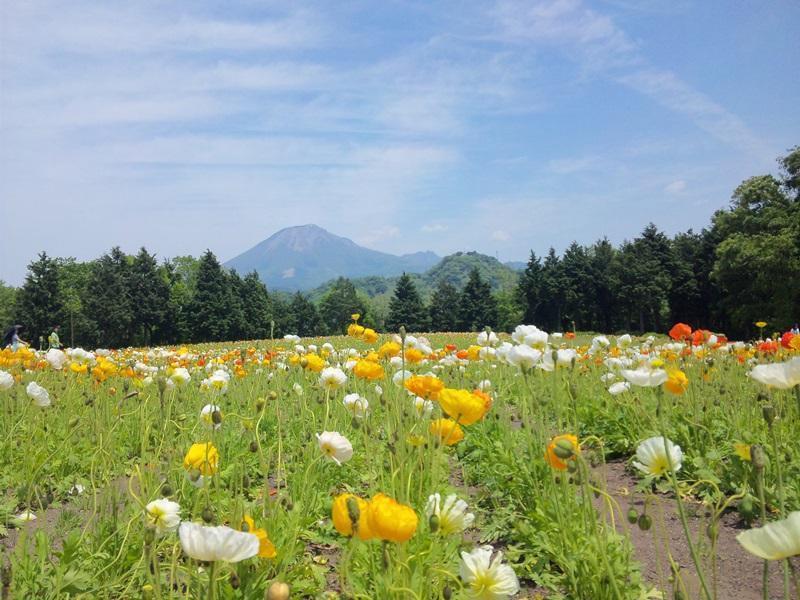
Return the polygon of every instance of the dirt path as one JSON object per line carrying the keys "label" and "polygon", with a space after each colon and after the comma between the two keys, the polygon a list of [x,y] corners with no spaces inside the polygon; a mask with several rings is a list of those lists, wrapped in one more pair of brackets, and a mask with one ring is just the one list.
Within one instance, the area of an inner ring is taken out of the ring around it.
{"label": "dirt path", "polygon": [[[650,531],[642,531],[637,525],[629,525],[624,517],[631,505],[640,513],[644,510],[645,496],[635,491],[636,479],[626,471],[624,462],[611,462],[596,471],[598,475],[605,478],[608,491],[619,504],[623,515],[622,524],[617,514],[617,529],[629,536],[633,545],[635,558],[641,563],[643,574],[647,580],[671,595],[670,570],[666,553],[668,548],[676,563],[681,566],[681,574],[691,598],[700,598],[700,586],[688,546],[686,542],[674,500],[662,495],[656,495],[657,503],[651,503],[648,513],[654,523]],[[747,553],[734,538],[743,530],[736,513],[727,513],[721,520],[717,545],[717,597],[721,600],[762,600],[762,560]],[[690,505],[690,512],[699,513],[699,516],[690,516],[689,523],[693,541],[702,531],[702,543],[708,546],[710,542],[705,533],[707,522],[702,516],[702,506]],[[770,563],[769,598],[782,599],[782,581],[779,563]],[[711,578],[710,569],[705,569]]]}

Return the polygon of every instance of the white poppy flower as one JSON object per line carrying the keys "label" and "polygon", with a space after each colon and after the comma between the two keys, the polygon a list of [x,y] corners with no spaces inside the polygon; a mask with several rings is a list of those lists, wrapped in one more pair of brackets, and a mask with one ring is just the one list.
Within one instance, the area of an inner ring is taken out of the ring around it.
{"label": "white poppy flower", "polygon": [[622,382],[617,382],[613,384],[608,388],[608,392],[613,395],[618,395],[628,391],[631,385],[627,380]]}
{"label": "white poppy flower", "polygon": [[472,525],[475,518],[474,514],[467,512],[468,505],[464,500],[460,499],[454,494],[449,494],[442,504],[440,493],[436,493],[429,496],[426,506],[426,513],[429,518],[433,515],[437,515],[439,522],[439,531],[445,535],[460,533]]}
{"label": "white poppy flower", "polygon": [[800,554],[800,511],[794,511],[785,519],[769,523],[761,527],[748,530],[739,534],[736,539],[748,552],[766,560],[782,560]]}
{"label": "white poppy flower", "polygon": [[316,434],[320,450],[326,456],[330,458],[339,465],[351,459],[353,455],[353,447],[349,440],[344,436],[336,432],[326,432],[320,434]]}
{"label": "white poppy flower", "polygon": [[0,369],[0,390],[7,390],[13,387],[15,381],[13,376],[9,373]]}
{"label": "white poppy flower", "polygon": [[461,552],[460,575],[465,584],[468,597],[483,600],[505,600],[519,592],[519,583],[513,569],[509,566],[502,563],[502,552],[498,552],[493,558],[493,549],[490,545],[474,548],[470,553]]}
{"label": "white poppy flower", "polygon": [[47,351],[45,355],[45,359],[51,367],[56,370],[61,370],[64,366],[68,360],[68,359],[65,353],[59,349],[52,348]]}
{"label": "white poppy flower", "polygon": [[632,384],[643,387],[657,387],[667,381],[668,376],[666,371],[663,369],[640,368],[635,370],[631,370],[625,369],[621,371],[621,375]]}
{"label": "white poppy flower", "polygon": [[357,393],[346,394],[343,400],[344,405],[356,418],[363,418],[367,411],[369,406],[368,400]]}
{"label": "white poppy flower", "polygon": [[788,361],[780,363],[756,365],[748,374],[748,376],[765,385],[779,389],[789,389],[800,383],[800,357],[795,357]]}
{"label": "white poppy flower", "polygon": [[320,383],[325,387],[329,389],[337,389],[347,381],[347,376],[339,367],[325,367],[320,374]]}
{"label": "white poppy flower", "polygon": [[184,552],[190,557],[196,560],[209,562],[220,561],[235,563],[258,555],[260,545],[259,538],[251,533],[237,531],[226,526],[211,527],[191,522],[182,522],[179,528],[179,538]]}
{"label": "white poppy flower", "polygon": [[35,382],[30,382],[26,388],[26,393],[34,402],[37,406],[42,408],[50,406],[51,400],[48,391],[37,383]]}
{"label": "white poppy flower", "polygon": [[527,345],[521,344],[511,348],[506,356],[506,360],[513,366],[529,368],[533,367],[542,357],[542,352]]}
{"label": "white poppy flower", "polygon": [[164,498],[148,503],[145,508],[146,514],[146,521],[149,526],[154,527],[158,534],[163,534],[167,532],[174,531],[180,523],[180,512],[181,508],[178,503],[177,503]]}
{"label": "white poppy flower", "polygon": [[665,439],[661,436],[655,436],[642,441],[637,448],[636,457],[638,460],[633,462],[633,466],[649,476],[660,476],[669,471],[671,466],[674,472],[679,471],[682,465],[683,454],[680,447],[667,439],[665,449]]}

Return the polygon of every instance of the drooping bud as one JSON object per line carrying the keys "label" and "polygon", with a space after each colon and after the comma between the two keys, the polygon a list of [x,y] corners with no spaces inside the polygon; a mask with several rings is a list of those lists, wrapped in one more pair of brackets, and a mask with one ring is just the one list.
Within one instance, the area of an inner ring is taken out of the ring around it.
{"label": "drooping bud", "polygon": [[175,492],[170,484],[165,482],[162,486],[161,491],[161,492],[164,497],[169,497]]}
{"label": "drooping bud", "polygon": [[249,449],[251,453],[257,453],[259,447],[257,441],[253,440],[254,441],[251,441],[249,445]]}
{"label": "drooping bud", "polygon": [[255,402],[255,406],[256,410],[260,412],[262,410],[263,410],[266,405],[266,399],[262,397],[258,397]]}
{"label": "drooping bud", "polygon": [[645,514],[640,515],[637,523],[639,528],[643,531],[647,531],[651,528],[652,524],[652,518]]}
{"label": "drooping bud", "polygon": [[762,414],[765,421],[770,428],[771,428],[774,422],[775,418],[775,408],[771,405],[764,405],[762,408]]}
{"label": "drooping bud", "polygon": [[288,600],[290,596],[290,589],[287,583],[276,581],[272,583],[268,589],[266,597],[267,600]]}
{"label": "drooping bud", "polygon": [[563,460],[568,460],[574,456],[574,446],[570,439],[562,438],[555,442],[555,445],[553,451],[557,457]]}
{"label": "drooping bud", "polygon": [[239,577],[235,571],[232,571],[230,575],[229,582],[229,583],[234,590],[238,589],[240,586],[240,581]]}
{"label": "drooping bud", "polygon": [[445,586],[442,593],[444,600],[451,600],[453,592],[449,585],[445,585]]}
{"label": "drooping bud", "polygon": [[144,532],[144,545],[148,546],[153,544],[155,540],[155,531],[151,528],[148,527]]}
{"label": "drooping bud", "polygon": [[357,499],[350,495],[347,499],[346,504],[349,518],[352,526],[355,531],[358,526],[360,519],[360,510]]}
{"label": "drooping bud", "polygon": [[218,410],[214,410],[211,415],[212,422],[216,425],[221,424],[222,420],[222,413]]}
{"label": "drooping bud", "polygon": [[440,519],[438,515],[432,514],[429,519],[429,526],[431,533],[435,533],[439,530],[440,524]]}
{"label": "drooping bud", "polygon": [[204,522],[209,523],[210,523],[214,520],[215,516],[213,510],[209,507],[207,507],[202,511],[201,516]]}
{"label": "drooping bud", "polygon": [[627,515],[627,519],[630,524],[636,524],[638,520],[639,516],[639,514],[635,507],[630,507],[628,510]]}
{"label": "drooping bud", "polygon": [[750,450],[751,458],[751,462],[753,466],[756,470],[762,470],[766,467],[767,463],[767,457],[763,447],[759,444],[752,444]]}

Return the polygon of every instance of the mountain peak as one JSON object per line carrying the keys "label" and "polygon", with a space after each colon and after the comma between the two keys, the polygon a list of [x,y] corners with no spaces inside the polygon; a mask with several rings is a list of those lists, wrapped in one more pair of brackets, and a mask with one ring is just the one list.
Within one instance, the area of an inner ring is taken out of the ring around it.
{"label": "mountain peak", "polygon": [[227,262],[226,266],[242,273],[247,273],[255,270],[268,287],[287,290],[300,290],[313,288],[328,280],[341,276],[356,277],[371,275],[389,276],[398,275],[405,271],[412,273],[425,271],[438,261],[439,257],[431,252],[419,252],[402,256],[398,256],[361,247],[351,240],[334,234],[315,224],[307,224],[281,229],[262,242]]}

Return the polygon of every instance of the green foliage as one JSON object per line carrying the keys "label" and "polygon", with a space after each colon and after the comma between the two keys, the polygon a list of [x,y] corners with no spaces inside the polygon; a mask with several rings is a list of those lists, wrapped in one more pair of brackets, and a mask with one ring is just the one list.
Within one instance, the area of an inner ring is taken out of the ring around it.
{"label": "green foliage", "polygon": [[289,309],[291,323],[288,328],[293,333],[302,337],[315,335],[322,329],[322,320],[316,306],[304,295],[300,292],[296,292],[293,296]]}
{"label": "green foliage", "polygon": [[59,293],[59,266],[58,261],[50,257],[43,251],[37,259],[29,265],[27,275],[23,285],[16,295],[16,303],[14,320],[24,327],[21,337],[38,348],[38,338],[49,334],[53,325],[57,324],[63,308],[63,301]]}
{"label": "green foliage", "polygon": [[188,318],[189,329],[193,340],[202,341],[215,341],[225,339],[231,325],[229,312],[231,295],[229,288],[230,282],[218,261],[211,251],[207,250],[200,259],[195,288],[190,303]]}
{"label": "green foliage", "polygon": [[438,284],[431,298],[429,309],[431,326],[434,331],[456,331],[458,327],[458,307],[460,299],[458,290],[446,280],[442,280]]}

